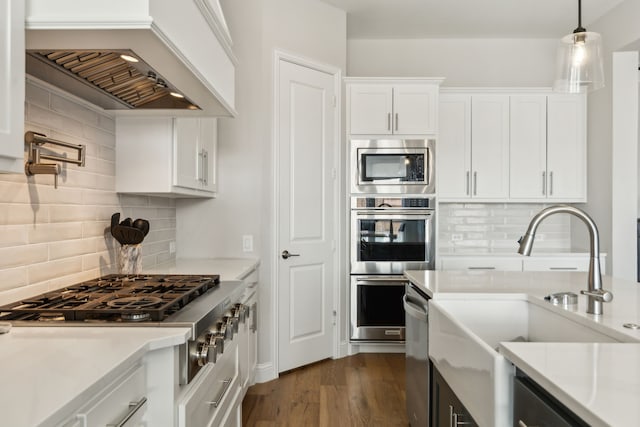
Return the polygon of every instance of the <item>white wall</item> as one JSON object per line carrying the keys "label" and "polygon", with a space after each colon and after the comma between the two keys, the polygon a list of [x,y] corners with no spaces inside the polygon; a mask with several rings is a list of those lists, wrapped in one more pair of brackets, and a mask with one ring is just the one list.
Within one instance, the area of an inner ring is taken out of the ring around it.
{"label": "white wall", "polygon": [[[585,207],[599,226],[602,250],[612,251],[612,223],[614,219],[612,212],[612,164],[613,160],[612,149],[612,53],[616,51],[624,51],[630,49],[637,50],[640,43],[640,3],[636,0],[626,0],[600,19],[589,26],[589,30],[601,33],[603,40],[605,67],[605,88],[589,94],[588,105],[588,114],[589,124],[588,131],[589,173],[588,202]],[[586,240],[586,234],[583,230],[576,227],[572,240],[576,241],[580,239]],[[635,226],[628,230],[628,239],[635,240]],[[612,252],[608,258],[615,265],[616,252]],[[634,197],[628,191],[628,197]]]}
{"label": "white wall", "polygon": [[[259,364],[258,380],[271,379],[276,373],[271,371],[274,354],[274,320],[271,312],[273,263],[278,259],[274,249],[274,235],[271,229],[274,198],[272,122],[274,50],[277,49],[346,70],[346,16],[344,12],[317,0],[262,0],[246,1],[222,0],[221,4],[233,39],[235,53],[238,58],[236,92],[238,118],[219,120],[219,191],[216,199],[205,201],[178,201],[177,212],[177,257],[260,257]],[[251,253],[242,252],[242,236],[246,233],[254,236],[255,251]]]}
{"label": "white wall", "polygon": [[353,39],[348,41],[348,61],[347,70],[349,76],[446,77],[443,86],[552,86],[555,68],[556,40],[548,39],[414,39],[368,40]]}

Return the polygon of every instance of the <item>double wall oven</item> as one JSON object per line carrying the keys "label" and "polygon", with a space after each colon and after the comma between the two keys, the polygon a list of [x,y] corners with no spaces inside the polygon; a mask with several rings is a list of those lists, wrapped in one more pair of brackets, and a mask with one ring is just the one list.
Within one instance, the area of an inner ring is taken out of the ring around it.
{"label": "double wall oven", "polygon": [[351,189],[350,288],[351,342],[405,342],[405,315],[403,299],[407,282],[402,273],[408,269],[435,269],[435,199],[434,142],[430,140],[351,140]]}

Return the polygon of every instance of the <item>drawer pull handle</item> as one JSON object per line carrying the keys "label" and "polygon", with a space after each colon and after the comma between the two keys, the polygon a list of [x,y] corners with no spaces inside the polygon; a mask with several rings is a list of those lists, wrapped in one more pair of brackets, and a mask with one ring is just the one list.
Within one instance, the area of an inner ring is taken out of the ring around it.
{"label": "drawer pull handle", "polygon": [[126,425],[126,424],[135,414],[139,410],[146,404],[148,398],[144,397],[137,402],[132,402],[128,404],[130,409],[128,413],[124,417],[124,418],[115,424],[107,424],[106,427],[122,427]]}
{"label": "drawer pull handle", "polygon": [[566,270],[576,270],[579,268],[575,267],[550,267],[550,270],[561,270],[559,271]]}
{"label": "drawer pull handle", "polygon": [[212,405],[215,409],[216,408],[218,407],[229,388],[232,381],[232,377],[228,379],[222,381],[223,385],[222,389],[214,401],[210,401],[206,402],[208,405]]}
{"label": "drawer pull handle", "polygon": [[480,266],[479,267],[475,267],[471,266],[473,267],[468,267],[469,270],[495,270],[496,268],[497,267],[488,266],[484,267]]}

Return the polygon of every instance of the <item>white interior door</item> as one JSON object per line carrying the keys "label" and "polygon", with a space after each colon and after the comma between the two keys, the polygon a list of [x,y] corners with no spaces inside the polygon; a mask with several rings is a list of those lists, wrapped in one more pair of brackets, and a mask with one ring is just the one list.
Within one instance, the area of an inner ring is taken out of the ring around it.
{"label": "white interior door", "polygon": [[[277,149],[278,153],[278,240],[279,244],[278,287],[278,368],[280,372],[333,356],[333,285],[335,264],[334,255],[335,212],[337,208],[335,201],[335,161],[334,76],[280,59],[279,64],[279,91],[277,95],[278,127]],[[285,259],[281,254],[286,251],[293,255]]]}

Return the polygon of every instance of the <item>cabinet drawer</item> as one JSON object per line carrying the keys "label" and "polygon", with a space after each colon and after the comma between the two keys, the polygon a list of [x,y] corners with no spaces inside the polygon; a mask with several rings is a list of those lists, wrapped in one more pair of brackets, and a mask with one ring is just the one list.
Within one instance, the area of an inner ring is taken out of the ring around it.
{"label": "cabinet drawer", "polygon": [[236,392],[238,385],[238,347],[235,341],[225,341],[225,350],[216,363],[207,365],[198,375],[181,401],[178,406],[178,427],[200,427],[210,425],[214,419],[224,416]]}
{"label": "cabinet drawer", "polygon": [[517,258],[478,257],[462,258],[464,257],[449,257],[441,259],[441,270],[485,270],[508,271],[522,271],[522,260]]}
{"label": "cabinet drawer", "polygon": [[523,260],[523,271],[588,271],[589,265],[589,257],[575,257],[573,258],[566,258],[544,259],[528,258]]}
{"label": "cabinet drawer", "polygon": [[132,427],[141,425],[141,421],[146,409],[146,379],[144,367],[137,366],[110,385],[106,395],[94,404],[90,404],[86,407],[80,410],[78,414],[78,419],[82,427],[100,427],[121,425],[128,427]]}

